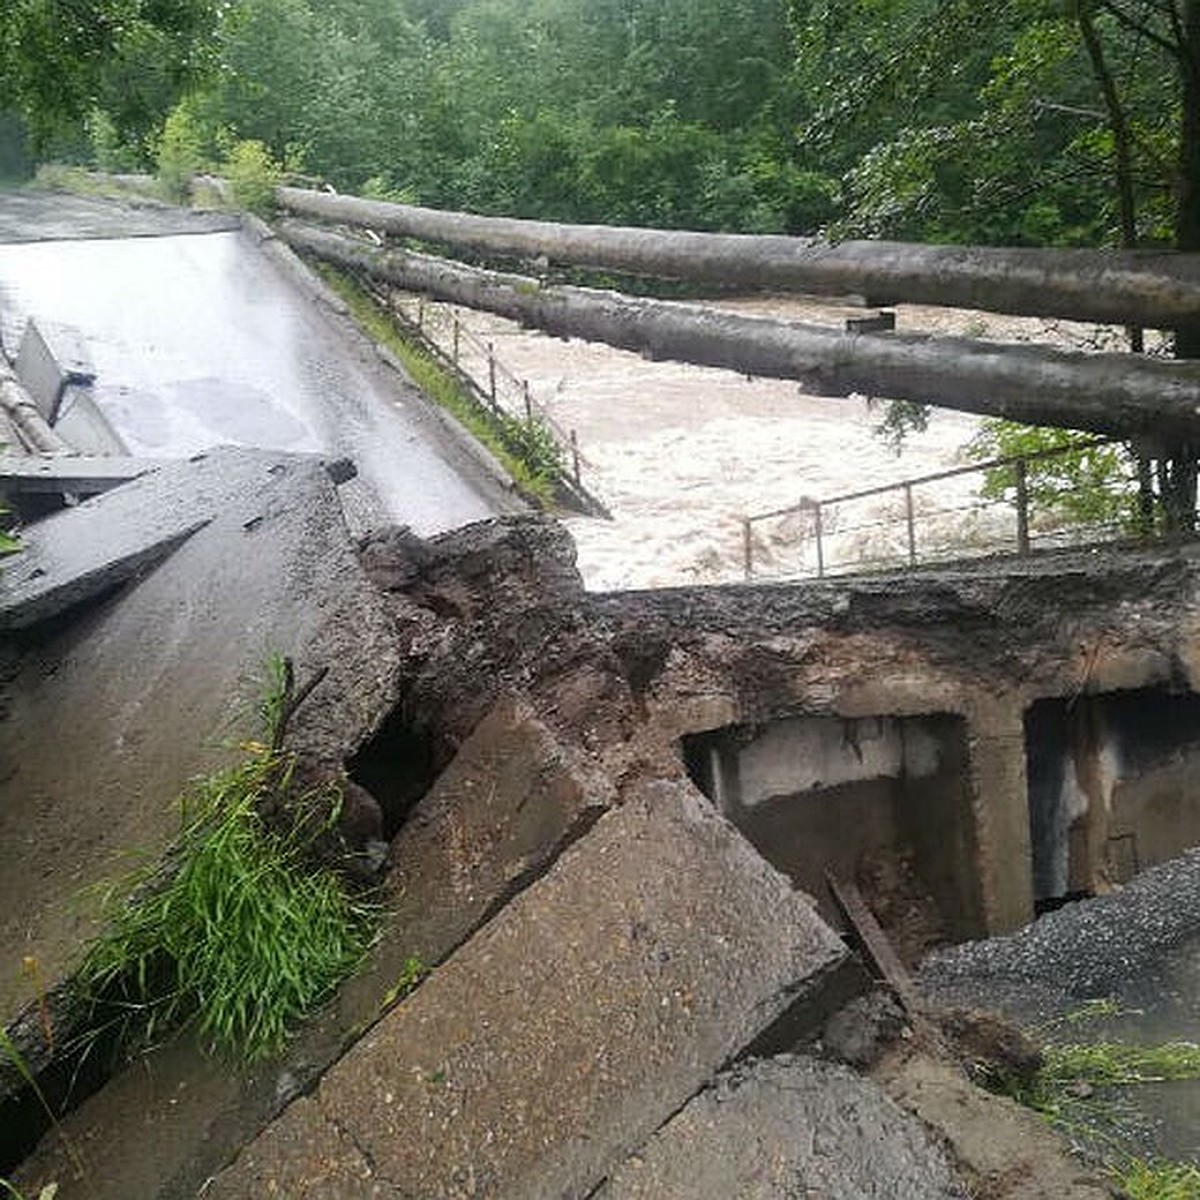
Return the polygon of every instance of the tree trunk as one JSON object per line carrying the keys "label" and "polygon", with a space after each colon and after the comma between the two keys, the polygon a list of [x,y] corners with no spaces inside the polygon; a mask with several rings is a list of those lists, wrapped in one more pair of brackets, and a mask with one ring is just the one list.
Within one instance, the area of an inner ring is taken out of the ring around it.
{"label": "tree trunk", "polygon": [[[1134,185],[1132,141],[1127,115],[1105,56],[1102,44],[1095,27],[1095,0],[1073,0],[1074,13],[1092,68],[1092,72],[1103,98],[1114,145],[1114,181],[1116,185],[1122,247],[1133,250],[1138,242]],[[1128,325],[1131,350],[1136,354],[1144,351],[1143,329],[1139,325]]]}
{"label": "tree trunk", "polygon": [[281,223],[280,235],[296,249],[409,290],[489,311],[560,336],[575,336],[640,352],[652,358],[667,358],[734,370],[744,374],[796,380],[809,395],[846,396],[854,393],[923,402],[971,412],[1124,437],[1168,435],[1184,439],[1200,439],[1200,367],[1119,354],[1079,354],[1026,345],[1004,345],[919,335],[861,334],[572,287],[544,287],[532,278],[490,272],[403,251],[389,251],[292,220]]}
{"label": "tree trunk", "polygon": [[1009,249],[855,241],[834,245],[811,239],[557,224],[447,212],[282,187],[276,194],[281,206],[299,214],[488,253],[569,264],[650,277],[836,295],[860,294],[876,304],[906,302],[1159,328],[1188,325],[1200,332],[1200,252],[1183,256],[1170,251],[1133,251]]}
{"label": "tree trunk", "polygon": [[[1180,26],[1179,65],[1182,95],[1182,117],[1180,133],[1180,162],[1175,244],[1179,250],[1192,253],[1200,250],[1200,0],[1184,0]],[[1189,536],[1196,531],[1197,460],[1200,455],[1200,439],[1192,437],[1171,441],[1170,446],[1170,492],[1163,497],[1168,526],[1171,532]],[[1192,322],[1175,329],[1175,354],[1178,359],[1200,359],[1200,325]]]}

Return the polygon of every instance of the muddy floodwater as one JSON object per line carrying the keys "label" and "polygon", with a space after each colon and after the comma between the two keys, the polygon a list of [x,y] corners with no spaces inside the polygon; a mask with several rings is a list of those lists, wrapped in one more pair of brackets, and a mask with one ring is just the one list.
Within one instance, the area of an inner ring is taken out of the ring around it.
{"label": "muddy floodwater", "polygon": [[[487,380],[487,364],[479,344],[491,343],[502,372],[528,382],[534,399],[565,431],[575,430],[581,452],[583,481],[610,507],[613,521],[569,518],[586,584],[593,590],[713,583],[744,577],[742,517],[813,499],[824,499],[963,465],[963,449],[980,426],[978,417],[935,409],[924,432],[909,436],[899,456],[875,433],[885,409],[862,396],[834,400],[806,395],[795,384],[673,362],[656,362],[598,344],[554,338],[484,313],[427,303],[422,306],[423,323],[448,350],[454,318],[475,336],[461,339],[460,358],[476,379]],[[1094,327],[912,306],[898,310],[898,329],[1077,346],[1110,342],[1117,334]],[[979,507],[977,475],[918,489],[914,498],[923,550],[1015,529],[1013,514]],[[897,493],[844,512],[842,528],[825,529],[843,566],[863,552],[903,553],[906,536]],[[755,527],[754,569],[763,578],[814,573],[815,551],[803,514]],[[864,315],[862,308],[790,298],[758,297],[719,303],[740,311],[841,327],[847,317]],[[415,297],[402,302],[410,314],[417,310]]]}

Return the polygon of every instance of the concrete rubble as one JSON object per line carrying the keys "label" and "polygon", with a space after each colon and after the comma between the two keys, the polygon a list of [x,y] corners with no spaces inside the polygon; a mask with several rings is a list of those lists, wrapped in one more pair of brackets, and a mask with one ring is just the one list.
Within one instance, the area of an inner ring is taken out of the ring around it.
{"label": "concrete rubble", "polygon": [[[229,707],[266,651],[291,654],[301,677],[327,666],[329,674],[289,727],[289,748],[346,773],[378,855],[387,919],[369,961],[273,1064],[243,1069],[212,1061],[183,1038],[121,1073],[64,1119],[63,1129],[87,1154],[91,1177],[76,1180],[59,1144],[47,1138],[13,1177],[27,1193],[56,1181],[60,1199],[304,1196],[488,1197],[690,1195],[687,1172],[709,1157],[714,1195],[960,1196],[962,1171],[868,1078],[791,1054],[863,983],[857,967],[802,885],[769,863],[770,850],[697,788],[686,740],[801,716],[850,722],[867,712],[950,715],[974,731],[962,754],[965,867],[991,881],[975,896],[972,922],[1002,921],[1020,907],[997,868],[1011,814],[978,781],[1014,747],[1010,720],[1029,690],[1075,676],[1079,640],[1137,620],[1140,663],[1112,648],[1091,660],[1101,678],[1162,678],[1192,670],[1191,623],[1175,606],[1195,586],[1190,562],[1164,559],[1139,568],[1135,597],[1084,564],[1066,583],[1027,566],[994,576],[594,597],[584,594],[566,531],[545,517],[506,517],[426,540],[397,528],[355,543],[346,531],[334,482],[317,458],[220,450],[140,478],[43,524],[30,540],[32,569],[0,577],[0,613],[8,616],[3,833],[26,851],[0,875],[12,920],[3,927],[6,965],[36,947],[47,981],[61,981],[97,917],[44,902],[106,877],[128,846],[160,851],[174,830],[170,802],[188,776],[216,761]],[[40,1070],[34,984],[9,969],[7,1015]],[[929,1085],[896,1070],[877,1078],[907,1108],[938,1125]],[[1080,598],[1071,630],[1057,630],[1044,611],[1046,588]],[[97,530],[105,512],[122,527],[107,558]],[[415,992],[398,998],[414,958],[431,971]]]}
{"label": "concrete rubble", "polygon": [[[333,1068],[310,1099],[293,1107],[214,1184],[211,1197],[292,1196],[587,1196],[614,1162],[657,1128],[727,1062],[798,1002],[810,1003],[847,952],[811,909],[701,798],[683,785],[656,785],[606,815],[538,882],[522,893]],[[296,1146],[323,1146],[340,1133],[354,1150],[331,1161],[327,1152],[295,1154]]]}
{"label": "concrete rubble", "polygon": [[967,1194],[941,1148],[925,1127],[868,1080],[840,1065],[804,1057],[787,1055],[739,1065],[718,1077],[612,1173],[595,1200],[727,1200],[731,1197],[835,1197],[839,1200],[893,1200],[898,1197],[920,1197],[924,1200],[965,1200]]}

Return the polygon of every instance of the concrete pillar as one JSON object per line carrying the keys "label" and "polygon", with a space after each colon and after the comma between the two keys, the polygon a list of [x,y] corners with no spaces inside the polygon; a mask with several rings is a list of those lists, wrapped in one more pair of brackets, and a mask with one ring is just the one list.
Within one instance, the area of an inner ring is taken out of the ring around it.
{"label": "concrete pillar", "polygon": [[1033,890],[1027,790],[1023,707],[1015,698],[980,697],[970,704],[967,714],[969,729],[968,747],[970,783],[976,831],[982,934],[997,935],[1018,929],[1033,919]]}

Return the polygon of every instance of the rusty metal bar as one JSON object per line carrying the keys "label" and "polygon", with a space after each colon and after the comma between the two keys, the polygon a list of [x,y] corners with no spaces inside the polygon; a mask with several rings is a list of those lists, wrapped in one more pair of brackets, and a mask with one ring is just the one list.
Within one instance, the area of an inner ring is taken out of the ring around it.
{"label": "rusty metal bar", "polygon": [[580,455],[576,431],[571,429],[569,435],[569,440],[572,459],[573,480],[578,487],[581,483]]}
{"label": "rusty metal bar", "polygon": [[743,559],[744,579],[750,581],[753,573],[752,554],[752,533],[750,519],[743,516],[742,524]]}
{"label": "rusty metal bar", "polygon": [[823,519],[822,506],[819,501],[813,508],[814,514],[814,521],[818,568],[818,578],[822,578],[825,572],[823,541]]}

